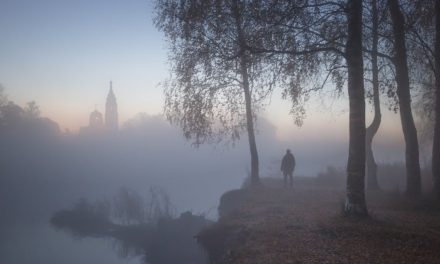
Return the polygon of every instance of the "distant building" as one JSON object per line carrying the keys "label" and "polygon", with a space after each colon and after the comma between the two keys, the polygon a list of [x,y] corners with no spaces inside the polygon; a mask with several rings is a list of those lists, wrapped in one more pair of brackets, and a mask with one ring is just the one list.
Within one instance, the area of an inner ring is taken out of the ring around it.
{"label": "distant building", "polygon": [[103,117],[102,113],[101,113],[95,109],[94,111],[90,113],[89,118],[89,125],[84,127],[80,127],[80,134],[84,134],[82,135],[88,134],[92,135],[97,134],[101,134],[104,130],[104,124]]}
{"label": "distant building", "polygon": [[118,115],[117,102],[112,87],[112,82],[110,82],[110,89],[108,93],[106,101],[105,114],[105,123],[102,113],[95,109],[89,116],[89,125],[84,127],[80,127],[80,134],[97,134],[102,133],[105,131],[118,131]]}
{"label": "distant building", "polygon": [[104,127],[103,117],[101,113],[99,111],[95,110],[90,114],[89,121],[89,128],[96,129],[103,129]]}
{"label": "distant building", "polygon": [[112,87],[112,83],[110,80],[110,89],[106,99],[105,120],[105,127],[109,130],[118,130],[118,109],[115,95],[114,94]]}

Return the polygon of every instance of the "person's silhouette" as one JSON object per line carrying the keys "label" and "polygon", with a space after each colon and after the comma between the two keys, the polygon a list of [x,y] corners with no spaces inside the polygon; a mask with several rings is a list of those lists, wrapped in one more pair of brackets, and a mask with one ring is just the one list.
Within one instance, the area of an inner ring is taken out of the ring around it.
{"label": "person's silhouette", "polygon": [[286,188],[289,180],[289,186],[292,187],[293,187],[293,173],[296,163],[295,164],[295,159],[293,155],[288,148],[282,160],[281,167],[281,171],[283,172],[284,178],[284,185]]}

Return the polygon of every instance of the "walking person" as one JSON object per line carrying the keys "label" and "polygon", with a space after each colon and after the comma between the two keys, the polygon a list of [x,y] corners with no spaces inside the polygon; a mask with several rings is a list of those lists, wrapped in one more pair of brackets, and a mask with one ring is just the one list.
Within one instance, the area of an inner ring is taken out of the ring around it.
{"label": "walking person", "polygon": [[281,171],[283,172],[284,180],[284,187],[288,187],[288,183],[290,188],[294,187],[293,186],[293,173],[296,163],[295,164],[295,159],[293,155],[290,150],[291,149],[287,149],[286,153],[284,156],[282,160],[281,167]]}

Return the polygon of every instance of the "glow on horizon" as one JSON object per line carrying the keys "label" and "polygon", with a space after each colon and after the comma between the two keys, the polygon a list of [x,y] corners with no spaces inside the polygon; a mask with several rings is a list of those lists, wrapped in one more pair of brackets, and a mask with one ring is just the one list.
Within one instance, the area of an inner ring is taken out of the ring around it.
{"label": "glow on horizon", "polygon": [[[166,43],[162,34],[155,29],[152,20],[152,1],[136,0],[125,1],[109,0],[79,0],[75,1],[59,0],[17,0],[0,2],[0,32],[3,38],[0,47],[0,83],[4,85],[11,100],[21,105],[34,99],[40,106],[43,114],[57,122],[62,129],[66,128],[73,132],[78,131],[81,126],[87,125],[90,112],[96,108],[103,113],[110,80],[112,80],[117,99],[121,124],[141,111],[152,115],[161,114],[163,105],[163,91],[158,85],[169,76],[167,61]],[[337,140],[346,140],[348,133],[348,120],[346,99],[337,100],[336,109],[330,112],[314,101],[308,109],[307,118],[302,128],[297,128],[289,115],[289,102],[281,100],[279,94],[274,94],[272,102],[261,115],[269,120],[277,129],[277,137],[282,140],[313,138],[322,138],[325,131],[326,138]],[[381,131],[386,134],[393,135],[400,132],[400,123],[395,123],[396,116],[390,115],[383,120]]]}
{"label": "glow on horizon", "polygon": [[40,105],[43,115],[48,117],[59,123],[61,127],[75,131],[88,123],[88,115],[96,107],[103,112],[110,79],[114,82],[121,120],[124,121],[139,112],[146,112],[154,114],[161,112],[162,91],[156,85],[167,77],[166,49],[162,34],[155,29],[152,23],[152,2],[140,0],[123,1],[109,0],[104,1],[98,0],[57,1],[51,0],[34,1],[30,0],[0,1],[0,31],[2,38],[0,46],[0,83],[6,88],[5,92],[11,100],[22,106],[29,101],[34,100]]}
{"label": "glow on horizon", "polygon": [[[105,105],[107,94],[109,90],[109,82],[105,82],[96,89],[91,89],[93,95],[85,99],[77,97],[71,98],[67,98],[63,101],[51,102],[46,105],[40,105],[43,116],[47,116],[57,122],[63,130],[66,129],[73,133],[78,132],[80,127],[88,125],[89,119],[89,114],[95,109],[104,114],[105,110]],[[131,89],[140,91],[135,95],[130,94],[130,90],[124,87],[120,87],[120,83],[113,81],[113,89],[117,100],[120,125],[132,118],[138,113],[147,113],[153,115],[161,114],[162,110],[162,91],[157,87],[152,91],[148,89],[148,85],[143,86]],[[126,85],[133,88],[135,84],[127,82]]]}

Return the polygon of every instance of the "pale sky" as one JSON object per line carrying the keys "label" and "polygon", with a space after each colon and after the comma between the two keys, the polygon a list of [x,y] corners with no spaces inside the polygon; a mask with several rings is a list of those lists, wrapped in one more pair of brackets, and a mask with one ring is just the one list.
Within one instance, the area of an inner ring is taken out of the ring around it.
{"label": "pale sky", "polygon": [[162,109],[162,90],[156,85],[167,77],[166,49],[162,34],[155,29],[152,23],[152,2],[145,0],[37,0],[1,0],[0,5],[0,31],[1,35],[0,50],[0,81],[6,89],[9,98],[21,105],[30,100],[35,100],[41,107],[44,115],[51,117],[63,127],[74,129],[87,122],[88,114],[96,107],[103,112],[110,79],[113,82],[122,121],[138,112],[160,113]]}
{"label": "pale sky", "polygon": [[[149,0],[1,0],[0,4],[0,82],[6,89],[6,93],[10,99],[21,105],[34,99],[40,106],[43,114],[59,123],[61,127],[76,131],[81,126],[87,125],[89,113],[96,108],[103,112],[110,79],[112,80],[122,122],[140,112],[145,112],[152,115],[162,113],[163,93],[159,83],[168,77],[168,72],[166,43],[162,34],[156,30],[152,22],[153,12],[153,2]],[[330,100],[323,106],[320,101],[311,102],[308,108],[308,117],[302,129],[297,128],[288,114],[289,102],[280,100],[280,95],[276,92],[272,98],[272,103],[262,115],[276,126],[278,137],[283,140],[322,137],[323,131],[330,138],[346,138],[348,134],[348,102],[343,98],[332,103]],[[384,137],[401,141],[400,123],[398,115],[386,112],[381,130]]]}

